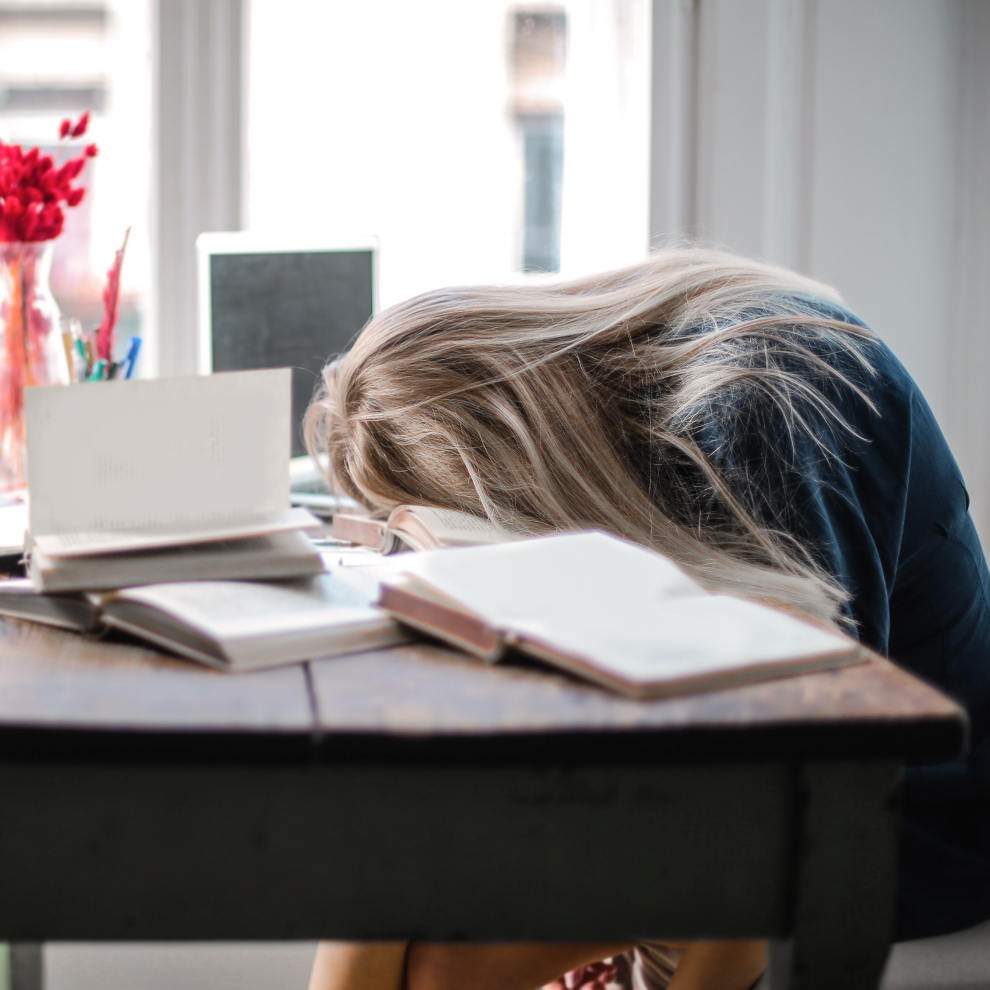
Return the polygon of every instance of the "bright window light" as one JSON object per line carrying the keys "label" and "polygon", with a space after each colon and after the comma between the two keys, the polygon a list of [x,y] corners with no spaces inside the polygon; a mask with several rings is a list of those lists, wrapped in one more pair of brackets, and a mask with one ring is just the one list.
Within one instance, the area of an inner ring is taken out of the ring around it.
{"label": "bright window light", "polygon": [[249,19],[246,212],[249,229],[300,235],[377,235],[381,243],[380,300],[384,306],[438,285],[516,279],[541,271],[583,272],[620,265],[645,256],[648,242],[649,3],[645,0],[567,0],[561,3],[508,3],[504,0],[364,0],[360,3],[327,3],[320,0],[251,0]]}

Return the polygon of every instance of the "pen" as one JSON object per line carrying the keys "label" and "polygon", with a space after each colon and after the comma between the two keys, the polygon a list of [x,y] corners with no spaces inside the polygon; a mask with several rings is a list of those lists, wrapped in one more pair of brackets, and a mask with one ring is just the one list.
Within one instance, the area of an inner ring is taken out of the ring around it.
{"label": "pen", "polygon": [[96,363],[92,372],[86,381],[96,382],[104,380],[107,366],[107,361],[104,359],[99,359]]}
{"label": "pen", "polygon": [[75,357],[73,347],[73,340],[71,332],[68,329],[62,332],[62,338],[68,366],[68,371],[71,381],[76,381],[77,377],[75,363]]}
{"label": "pen", "polygon": [[121,370],[126,366],[126,373],[119,373],[119,377],[130,379],[133,375],[137,359],[140,351],[142,340],[140,336],[134,335],[130,339],[127,355],[121,363]]}
{"label": "pen", "polygon": [[76,367],[76,381],[83,381],[88,377],[89,367],[85,345],[82,339],[77,337],[74,341],[75,347],[78,354],[80,364]]}

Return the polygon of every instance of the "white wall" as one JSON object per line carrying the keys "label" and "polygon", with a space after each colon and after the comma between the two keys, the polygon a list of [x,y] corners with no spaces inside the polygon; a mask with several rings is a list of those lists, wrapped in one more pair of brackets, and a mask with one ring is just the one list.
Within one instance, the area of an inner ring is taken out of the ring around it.
{"label": "white wall", "polygon": [[[990,89],[990,4],[969,0],[654,0],[654,99],[653,234],[660,241],[679,228],[728,248],[796,268],[837,287],[849,305],[889,343],[925,392],[959,460],[973,497],[973,514],[985,540],[990,539],[990,401],[985,398],[990,365]],[[695,127],[675,123],[697,107]]]}
{"label": "white wall", "polygon": [[643,260],[649,240],[649,159],[650,67],[649,4],[643,0],[569,0],[566,6],[570,27],[565,116],[564,183],[562,210],[561,263],[565,275],[594,272]]}
{"label": "white wall", "polygon": [[929,0],[825,0],[818,8],[815,145],[810,273],[838,287],[852,307],[888,342],[921,386],[940,419],[944,421],[946,342],[951,313],[948,294],[953,235],[955,136],[955,94],[956,4]]}

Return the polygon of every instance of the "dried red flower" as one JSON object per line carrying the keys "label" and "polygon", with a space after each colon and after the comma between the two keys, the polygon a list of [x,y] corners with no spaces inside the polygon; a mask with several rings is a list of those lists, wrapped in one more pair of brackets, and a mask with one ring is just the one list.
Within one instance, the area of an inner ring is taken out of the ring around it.
{"label": "dried red flower", "polygon": [[128,227],[122,246],[115,254],[114,262],[107,274],[107,282],[103,292],[104,318],[96,333],[95,344],[98,358],[110,361],[113,353],[115,341],[114,332],[117,320],[121,270],[130,232]]}
{"label": "dried red flower", "polygon": [[[28,241],[33,242],[50,240],[60,236],[64,225],[63,203],[69,207],[78,206],[85,194],[85,188],[72,186],[84,168],[87,159],[95,157],[98,152],[96,144],[89,144],[80,156],[56,168],[50,155],[42,155],[37,147],[25,152],[20,145],[7,145],[0,142],[0,242]],[[82,137],[88,128],[90,114],[84,113],[74,125],[71,120],[63,120],[58,131],[61,139]]]}
{"label": "dried red flower", "polygon": [[85,134],[88,127],[90,116],[88,110],[81,115],[78,121],[72,129],[71,135],[74,139],[82,136]]}

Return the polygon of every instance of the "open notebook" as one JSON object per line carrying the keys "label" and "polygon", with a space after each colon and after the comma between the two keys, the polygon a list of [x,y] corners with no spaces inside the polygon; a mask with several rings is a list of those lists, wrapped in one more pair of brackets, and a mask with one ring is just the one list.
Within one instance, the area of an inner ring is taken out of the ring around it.
{"label": "open notebook", "polygon": [[436,550],[406,556],[401,573],[384,578],[379,605],[402,622],[443,639],[491,663],[500,659],[511,647],[617,691],[635,696],[653,696],[715,688],[859,662],[864,656],[857,643],[836,631],[766,604],[729,595],[709,593],[664,556],[604,533],[592,532],[549,536],[485,546]]}

